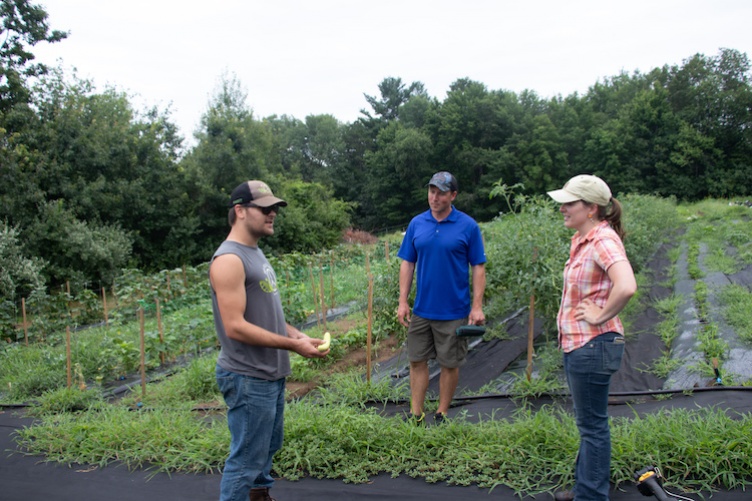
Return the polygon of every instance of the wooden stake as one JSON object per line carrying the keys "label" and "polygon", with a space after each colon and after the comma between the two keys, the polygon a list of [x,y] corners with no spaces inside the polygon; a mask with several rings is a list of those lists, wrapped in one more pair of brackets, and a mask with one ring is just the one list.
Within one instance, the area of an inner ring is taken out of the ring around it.
{"label": "wooden stake", "polygon": [[321,262],[319,262],[319,285],[320,301],[322,313],[322,318],[324,329],[327,329],[327,312],[328,312],[324,298],[324,287],[323,270],[323,266]]}
{"label": "wooden stake", "polygon": [[72,377],[71,344],[71,340],[70,327],[66,325],[66,356],[67,378],[67,387],[70,388],[72,384]]}
{"label": "wooden stake", "polygon": [[330,254],[330,295],[331,301],[330,306],[332,310],[336,307],[335,297],[334,276],[334,260],[333,255]]}
{"label": "wooden stake", "polygon": [[186,270],[186,266],[185,263],[182,267],[182,271],[184,287],[187,291],[188,287],[187,274]]}
{"label": "wooden stake", "polygon": [[139,308],[140,337],[140,371],[141,381],[142,395],[142,399],[145,398],[146,392],[145,360],[145,339],[144,312],[143,308]]}
{"label": "wooden stake", "polygon": [[530,294],[529,319],[528,331],[527,360],[526,375],[528,383],[529,381],[530,383],[533,366],[534,342],[533,344],[534,328],[534,320],[535,298],[534,294]]}
{"label": "wooden stake", "polygon": [[312,270],[312,266],[309,262],[308,266],[309,274],[311,282],[313,302],[314,304],[314,310],[316,315],[317,321],[317,325],[320,325],[319,311],[318,304],[318,295],[316,289],[317,289]]}
{"label": "wooden stake", "polygon": [[103,304],[104,318],[105,326],[109,325],[108,324],[108,311],[106,297],[106,288],[102,286],[102,296]]}
{"label": "wooden stake", "polygon": [[[290,287],[290,276],[289,271],[286,267],[285,270],[285,278],[286,280],[285,285],[286,289]],[[291,306],[291,295],[287,293],[287,303],[288,307]]]}
{"label": "wooden stake", "polygon": [[25,345],[28,346],[28,331],[27,320],[25,302],[25,298],[22,298],[22,309],[23,327],[24,333]]}
{"label": "wooden stake", "polygon": [[[526,375],[528,383],[531,381],[531,377],[533,366],[534,344],[534,330],[535,308],[535,304],[534,281],[533,284],[533,289],[530,296],[529,317],[528,333],[527,360]],[[532,264],[536,263],[538,251],[537,247],[533,249]],[[535,272],[533,275],[535,281]]]}
{"label": "wooden stake", "polygon": [[387,241],[384,242],[385,248],[385,259],[388,263],[389,259],[389,242]]}
{"label": "wooden stake", "polygon": [[[164,339],[163,328],[161,318],[161,310],[159,300],[157,297],[155,301],[156,307],[156,315],[158,327],[159,337],[161,346],[164,346]],[[165,364],[165,353],[161,348],[159,354],[161,364]]]}
{"label": "wooden stake", "polygon": [[369,274],[368,299],[368,316],[367,339],[366,354],[367,376],[367,383],[370,384],[371,378],[371,356],[372,334],[373,310],[373,276]]}

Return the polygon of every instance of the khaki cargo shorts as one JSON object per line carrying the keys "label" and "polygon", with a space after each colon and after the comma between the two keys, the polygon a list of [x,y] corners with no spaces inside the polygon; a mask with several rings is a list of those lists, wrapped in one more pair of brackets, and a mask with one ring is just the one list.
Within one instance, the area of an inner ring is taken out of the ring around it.
{"label": "khaki cargo shorts", "polygon": [[426,361],[435,358],[441,367],[456,368],[464,364],[468,350],[468,337],[457,337],[455,333],[457,327],[467,324],[467,318],[446,321],[440,320],[429,320],[416,315],[412,315],[407,335],[408,358],[412,362]]}

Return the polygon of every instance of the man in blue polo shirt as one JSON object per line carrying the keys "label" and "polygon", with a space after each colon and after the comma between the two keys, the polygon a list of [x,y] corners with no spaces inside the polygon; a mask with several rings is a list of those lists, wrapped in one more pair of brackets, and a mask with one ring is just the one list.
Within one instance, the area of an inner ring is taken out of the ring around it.
{"label": "man in blue polo shirt", "polygon": [[[416,424],[423,424],[425,415],[423,409],[429,382],[428,359],[436,359],[441,367],[439,385],[439,406],[434,419],[437,423],[444,420],[458,384],[460,366],[464,363],[468,348],[467,338],[455,336],[455,329],[463,324],[480,325],[486,323],[482,307],[485,285],[485,251],[479,226],[473,219],[453,206],[458,190],[457,180],[451,173],[443,171],[433,175],[428,184],[428,201],[430,209],[411,220],[398,253],[402,261],[400,269],[400,295],[397,315],[400,323],[408,327],[407,342],[410,365],[411,415]],[[417,267],[417,282],[415,303],[411,315],[408,298]],[[472,269],[472,293],[471,295],[468,268]]]}

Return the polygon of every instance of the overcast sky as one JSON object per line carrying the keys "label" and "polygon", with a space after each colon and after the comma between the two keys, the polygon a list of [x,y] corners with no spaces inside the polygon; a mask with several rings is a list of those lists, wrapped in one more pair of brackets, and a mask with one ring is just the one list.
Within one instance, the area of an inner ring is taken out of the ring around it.
{"label": "overcast sky", "polygon": [[736,49],[752,57],[752,0],[513,0],[208,0],[31,0],[46,7],[51,28],[70,32],[68,39],[55,44],[40,44],[33,48],[38,60],[70,70],[76,67],[79,77],[93,80],[99,91],[110,85],[128,93],[138,111],[148,106],[170,107],[173,119],[189,142],[223,74],[235,75],[248,95],[247,103],[257,118],[287,114],[303,120],[309,114],[331,114],[343,122],[353,122],[367,106],[363,94],[379,95],[378,85],[385,77],[399,77],[406,83],[421,81],[430,95],[443,101],[451,83],[465,77],[484,83],[489,90],[535,91],[542,97],[586,92],[593,83],[624,71],[644,73],[666,64],[679,65],[697,52],[714,57],[722,47]]}

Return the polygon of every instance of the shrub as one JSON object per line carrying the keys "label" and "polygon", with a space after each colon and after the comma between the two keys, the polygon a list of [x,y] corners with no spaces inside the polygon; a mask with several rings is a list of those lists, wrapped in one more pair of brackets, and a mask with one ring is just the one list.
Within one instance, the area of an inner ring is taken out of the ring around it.
{"label": "shrub", "polygon": [[19,241],[20,230],[9,226],[6,220],[0,227],[0,298],[12,298],[25,296],[33,290],[42,287],[44,282],[41,273],[44,267],[44,261],[39,258],[28,258],[23,255],[22,247]]}

